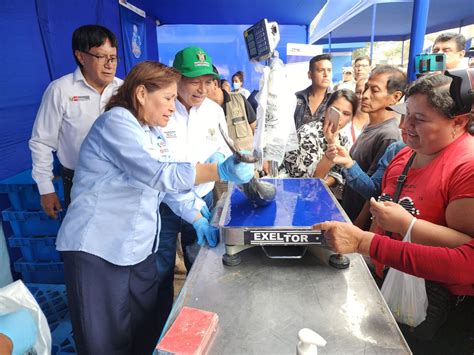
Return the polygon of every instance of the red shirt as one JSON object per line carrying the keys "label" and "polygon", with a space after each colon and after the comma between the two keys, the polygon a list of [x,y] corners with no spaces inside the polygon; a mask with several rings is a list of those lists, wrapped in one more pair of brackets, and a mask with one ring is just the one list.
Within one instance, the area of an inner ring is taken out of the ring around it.
{"label": "red shirt", "polygon": [[474,296],[474,240],[468,243],[454,249],[449,248],[437,247],[401,242],[385,236],[375,235],[370,247],[370,257],[383,264],[413,275],[444,284],[453,294]]}
{"label": "red shirt", "polygon": [[[423,168],[410,168],[407,174],[407,178],[401,192],[398,203],[418,218],[440,225],[447,226],[445,216],[446,208],[451,201],[463,198],[474,198],[474,137],[466,133],[443,149],[439,155]],[[402,172],[413,151],[408,147],[401,150],[393,159],[385,172],[382,184],[382,199],[393,196],[396,189],[397,179]],[[381,227],[376,227],[376,233],[385,234]],[[399,234],[393,234],[394,239],[403,239]],[[455,287],[446,284],[444,285],[454,292]],[[416,264],[412,266],[416,268],[421,261],[413,260]],[[380,276],[381,270],[379,264],[377,270]]]}

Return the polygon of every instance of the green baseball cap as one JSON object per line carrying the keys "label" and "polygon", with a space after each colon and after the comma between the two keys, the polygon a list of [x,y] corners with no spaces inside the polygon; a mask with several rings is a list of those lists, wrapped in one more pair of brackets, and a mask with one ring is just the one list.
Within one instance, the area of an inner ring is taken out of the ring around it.
{"label": "green baseball cap", "polygon": [[212,75],[218,78],[213,70],[212,61],[211,57],[202,49],[198,47],[187,47],[177,53],[176,54],[173,63],[173,67],[179,71],[183,76],[193,78],[205,75]]}

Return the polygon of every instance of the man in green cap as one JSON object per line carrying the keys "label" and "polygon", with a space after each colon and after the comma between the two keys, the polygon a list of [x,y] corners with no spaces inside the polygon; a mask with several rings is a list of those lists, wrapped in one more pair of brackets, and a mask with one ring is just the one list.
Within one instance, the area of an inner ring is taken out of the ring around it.
{"label": "man in green cap", "polygon": [[[174,161],[192,162],[193,164],[219,162],[231,154],[219,131],[219,123],[227,133],[227,126],[223,110],[218,104],[207,98],[208,92],[211,88],[216,75],[213,70],[211,57],[202,49],[197,47],[187,47],[176,54],[172,65],[182,74],[182,78],[178,85],[178,97],[176,101],[176,109],[167,126],[161,129],[164,135],[169,150]],[[199,248],[196,243],[201,245],[205,242],[199,239],[199,226],[189,224],[173,213],[169,207],[164,203],[160,205],[161,227],[157,257],[157,262],[159,278],[159,315],[164,325],[172,307],[174,293],[173,286],[177,235],[181,232],[181,241],[186,267],[189,271]],[[215,183],[206,183],[195,186],[195,193],[202,198],[203,215],[210,214],[207,209],[211,209],[213,202],[213,196],[212,191]],[[211,247],[217,246],[218,240],[207,240],[207,244]]]}

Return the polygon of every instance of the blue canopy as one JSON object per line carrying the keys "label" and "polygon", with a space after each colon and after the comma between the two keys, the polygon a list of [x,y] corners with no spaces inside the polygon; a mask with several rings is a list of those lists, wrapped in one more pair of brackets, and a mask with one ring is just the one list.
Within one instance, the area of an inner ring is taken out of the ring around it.
{"label": "blue canopy", "polygon": [[326,2],[326,0],[257,0],[220,1],[212,0],[189,1],[183,0],[131,0],[132,3],[146,11],[157,19],[161,24],[253,24],[266,17],[270,21],[275,21],[283,25],[309,25],[310,23]]}
{"label": "blue canopy", "polygon": [[[317,21],[309,36],[309,43],[326,43],[329,39],[323,38],[331,32],[331,42],[340,43],[370,41],[372,21],[372,5],[377,3],[374,41],[406,40],[410,38],[410,34],[413,11],[413,0],[356,0],[352,1],[328,0],[327,5],[318,16]],[[440,0],[430,0],[427,28],[427,33],[474,24],[474,0],[458,0],[454,1]]]}

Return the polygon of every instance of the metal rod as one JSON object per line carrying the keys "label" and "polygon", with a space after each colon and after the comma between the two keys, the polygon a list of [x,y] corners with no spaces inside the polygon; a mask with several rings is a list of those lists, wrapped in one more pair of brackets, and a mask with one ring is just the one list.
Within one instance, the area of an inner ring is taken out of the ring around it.
{"label": "metal rod", "polygon": [[374,4],[373,7],[372,19],[371,34],[370,56],[370,58],[371,63],[373,63],[373,53],[374,39],[375,33],[376,15],[376,5],[378,4]]}
{"label": "metal rod", "polygon": [[408,71],[408,79],[411,83],[411,81],[416,80],[415,61],[415,56],[421,53],[423,49],[425,32],[426,32],[427,22],[430,0],[414,0],[414,4],[411,28],[410,47],[409,54]]}
{"label": "metal rod", "polygon": [[401,59],[401,64],[403,67],[404,63],[404,56],[405,42],[406,41],[402,40],[402,44]]}

